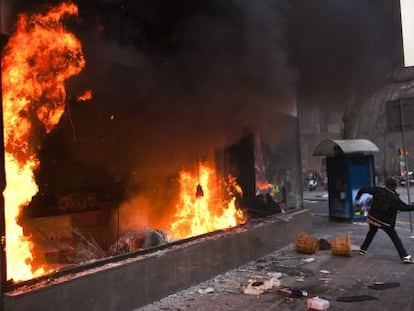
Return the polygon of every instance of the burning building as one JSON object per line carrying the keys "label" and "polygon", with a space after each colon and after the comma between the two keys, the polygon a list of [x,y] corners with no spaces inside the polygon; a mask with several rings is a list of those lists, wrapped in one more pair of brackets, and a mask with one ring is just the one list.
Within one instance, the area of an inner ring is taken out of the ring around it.
{"label": "burning building", "polygon": [[[295,96],[292,86],[295,77],[278,45],[284,37],[269,26],[279,26],[284,6],[277,1],[272,4],[279,7],[270,13],[264,3],[248,4],[243,1],[228,3],[210,1],[204,4],[188,1],[172,4],[162,1],[122,2],[115,1],[47,2],[14,4],[7,7],[7,1],[1,6],[9,11],[10,31],[2,56],[2,88],[4,132],[5,178],[4,202],[6,266],[3,271],[5,287],[7,292],[6,305],[26,309],[46,299],[42,293],[32,302],[25,301],[27,286],[46,293],[51,282],[60,283],[59,278],[69,287],[70,279],[82,282],[84,275],[102,275],[107,268],[124,266],[130,269],[137,260],[141,272],[156,265],[147,261],[161,251],[166,253],[162,260],[179,260],[185,253],[189,258],[181,267],[192,267],[191,256],[202,262],[208,257],[208,246],[222,251],[232,244],[233,261],[207,259],[209,268],[203,273],[192,271],[187,277],[193,282],[225,268],[259,256],[282,242],[284,237],[271,237],[278,230],[284,230],[287,237],[295,235],[295,229],[286,229],[286,222],[264,218],[270,215],[295,215],[301,207],[301,176]],[[175,277],[158,293],[167,293],[188,283]],[[184,242],[197,245],[197,256],[183,248]],[[256,252],[243,252],[251,241],[264,241],[255,246]],[[84,305],[90,310],[103,305],[91,300]],[[264,220],[257,230],[249,221],[258,218]],[[151,297],[129,303],[128,307],[136,306],[155,297]],[[305,222],[305,213],[298,213],[298,222]],[[74,309],[74,303],[67,302],[68,311]],[[159,274],[155,273],[148,277],[153,280]],[[93,276],[95,287],[100,282]],[[50,310],[58,305],[49,303]],[[235,247],[235,241],[240,241],[240,247]]]}

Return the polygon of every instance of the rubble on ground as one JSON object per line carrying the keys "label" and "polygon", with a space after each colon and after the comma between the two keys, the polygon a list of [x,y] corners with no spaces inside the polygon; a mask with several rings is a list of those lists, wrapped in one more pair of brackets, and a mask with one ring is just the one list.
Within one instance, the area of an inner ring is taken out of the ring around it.
{"label": "rubble on ground", "polygon": [[[288,299],[302,298],[307,296],[307,289],[316,285],[319,281],[320,273],[318,268],[327,258],[331,256],[330,252],[320,251],[314,256],[300,254],[295,251],[295,246],[292,244],[286,247],[269,254],[261,258],[219,275],[213,278],[195,286],[164,298],[159,301],[136,310],[137,311],[174,310],[185,310],[187,304],[193,300],[195,295],[240,295],[261,297],[261,295],[272,294],[277,296],[282,302]],[[302,302],[306,305],[306,300]]]}

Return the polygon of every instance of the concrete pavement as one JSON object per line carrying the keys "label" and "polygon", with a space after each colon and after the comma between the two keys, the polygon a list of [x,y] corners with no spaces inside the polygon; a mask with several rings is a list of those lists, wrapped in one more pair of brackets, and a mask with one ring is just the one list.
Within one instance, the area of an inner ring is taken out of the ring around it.
{"label": "concrete pavement", "polygon": [[[355,250],[350,257],[333,256],[330,250],[320,250],[311,255],[298,254],[294,249],[293,244],[286,248],[275,252],[239,268],[217,276],[210,280],[166,298],[160,301],[137,310],[144,311],[167,310],[207,311],[220,310],[224,311],[247,310],[263,311],[268,310],[307,310],[307,298],[317,296],[329,301],[331,310],[364,310],[368,311],[389,310],[414,310],[414,265],[405,265],[400,262],[398,255],[391,242],[384,232],[379,231],[366,255],[361,257]],[[356,250],[364,238],[367,231],[367,225],[363,223],[353,223],[331,222],[327,216],[317,216],[312,216],[313,229],[310,233],[319,238],[323,238],[329,241],[333,237],[348,234]],[[279,279],[281,287],[275,286],[271,289],[260,295],[243,294],[243,286],[252,281],[270,277],[280,272],[284,275]],[[398,223],[397,229],[403,242],[409,253],[414,254],[414,239],[409,227],[406,223]],[[307,293],[308,297],[290,298],[278,291],[282,287]],[[375,300],[365,301],[343,302],[336,300],[344,296],[359,296],[366,295],[372,296]],[[399,283],[399,287],[377,290],[367,287],[377,282],[387,282]],[[305,207],[311,209],[313,205],[305,202]],[[322,200],[320,204],[329,204]]]}

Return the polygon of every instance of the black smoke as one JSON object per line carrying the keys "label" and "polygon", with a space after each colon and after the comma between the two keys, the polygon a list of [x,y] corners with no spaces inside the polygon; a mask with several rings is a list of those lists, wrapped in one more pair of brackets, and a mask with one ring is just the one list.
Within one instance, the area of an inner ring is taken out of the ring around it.
{"label": "black smoke", "polygon": [[[116,178],[126,183],[133,179],[136,188],[145,188],[152,178],[172,175],[185,165],[194,165],[215,150],[235,143],[247,131],[274,122],[276,115],[295,112],[295,71],[288,62],[286,42],[286,7],[276,2],[270,4],[265,1],[246,2],[218,1],[138,1],[120,5],[116,3],[96,5],[85,2],[79,2],[80,16],[70,24],[83,42],[87,66],[83,72],[69,83],[69,108],[56,131],[49,136],[42,151],[42,170],[38,175],[53,192],[79,188],[92,190],[106,183],[112,187]],[[83,103],[76,102],[75,96],[90,87],[94,95],[91,101]]]}
{"label": "black smoke", "polygon": [[[66,192],[79,190],[116,189],[115,184],[122,190],[131,178],[135,179],[135,187],[144,187],[152,176],[173,174],[183,165],[194,164],[210,151],[234,143],[248,130],[270,126],[273,130],[272,143],[276,144],[285,137],[283,124],[274,121],[277,114],[295,114],[297,104],[316,103],[327,108],[341,108],[356,87],[365,97],[382,84],[391,69],[401,63],[398,4],[392,0],[256,0],[252,1],[244,0],[178,0],[102,1],[84,0],[79,2],[79,18],[67,20],[68,26],[78,35],[83,43],[87,66],[83,72],[68,83],[68,108],[58,128],[47,139],[41,152],[42,167],[37,176],[45,192]],[[89,87],[94,92],[93,100],[81,104],[74,99]],[[52,1],[22,1],[21,9],[47,5]]]}
{"label": "black smoke", "polygon": [[392,71],[402,67],[402,46],[399,1],[385,0],[376,1],[372,0],[319,0],[313,1],[293,0],[290,21],[290,55],[292,65],[298,69],[300,80],[298,84],[298,93],[301,100],[306,101],[314,99],[323,107],[336,109],[341,107],[355,91],[365,99],[388,80]]}

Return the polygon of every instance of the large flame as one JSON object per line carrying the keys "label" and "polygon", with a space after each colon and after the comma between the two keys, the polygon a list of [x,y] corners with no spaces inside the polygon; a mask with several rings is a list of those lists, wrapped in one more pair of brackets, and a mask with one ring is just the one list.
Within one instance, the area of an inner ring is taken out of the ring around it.
{"label": "large flame", "polygon": [[[177,203],[175,216],[170,228],[170,235],[175,239],[180,239],[200,235],[205,233],[227,228],[233,227],[244,222],[243,213],[235,206],[236,197],[234,191],[242,191],[235,182],[234,178],[229,177],[227,189],[223,186],[212,165],[205,163],[200,163],[199,167],[196,171],[186,170],[182,170],[179,177],[180,189],[180,193],[179,202]],[[200,191],[200,185],[202,189],[202,194]]]}
{"label": "large flame", "polygon": [[64,28],[61,21],[66,14],[75,15],[79,12],[75,4],[65,3],[51,9],[45,13],[29,15],[21,15],[18,20],[16,32],[9,39],[2,61],[2,75],[4,134],[5,145],[6,179],[7,186],[4,192],[5,202],[6,235],[7,278],[16,281],[27,280],[45,273],[44,268],[32,268],[32,242],[29,237],[25,236],[22,227],[18,224],[19,216],[24,208],[31,200],[38,190],[33,173],[40,164],[36,153],[40,143],[42,133],[49,133],[59,121],[64,111],[66,95],[64,83],[70,77],[79,73],[85,64],[79,40]]}

